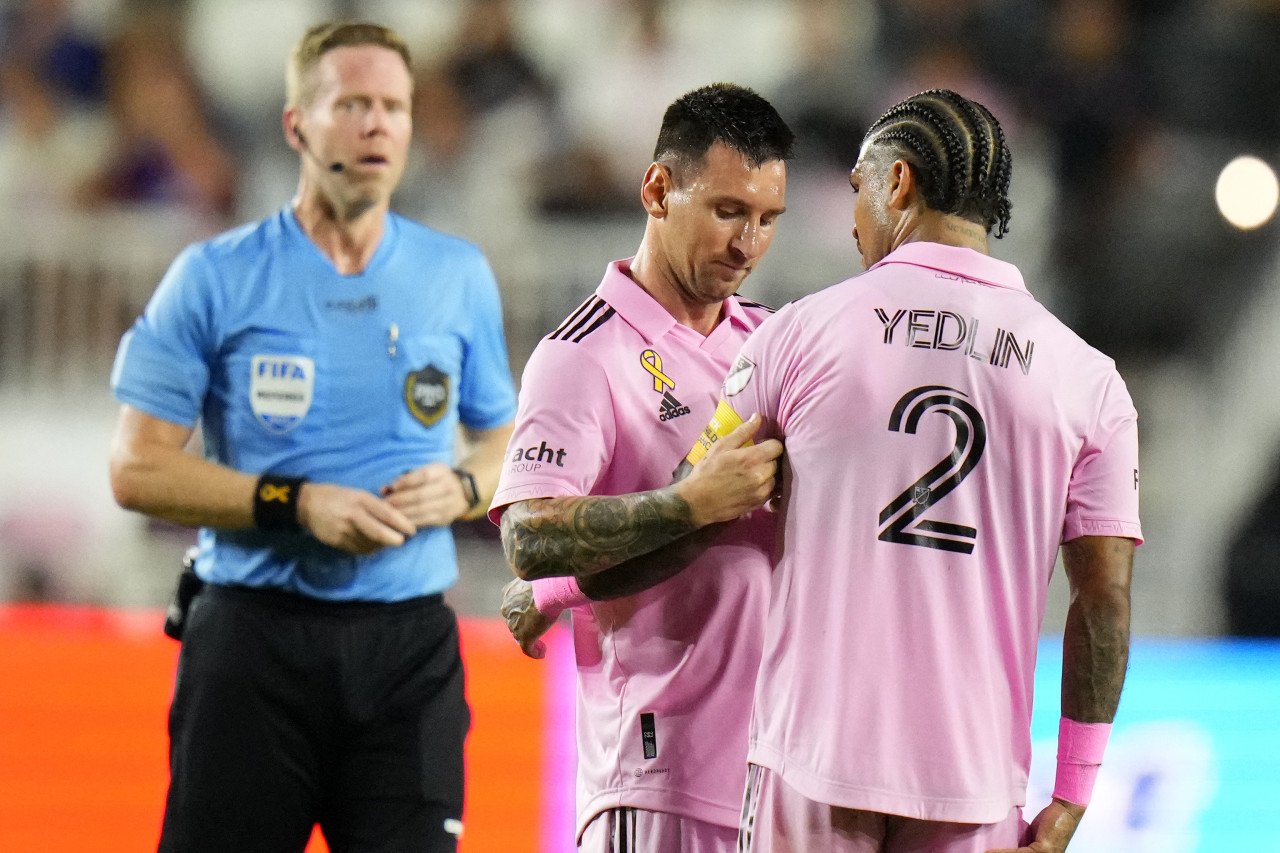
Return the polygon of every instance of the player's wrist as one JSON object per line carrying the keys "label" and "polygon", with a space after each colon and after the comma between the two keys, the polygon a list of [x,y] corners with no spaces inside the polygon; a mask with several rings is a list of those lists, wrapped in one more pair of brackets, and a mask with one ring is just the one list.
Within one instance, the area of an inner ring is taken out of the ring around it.
{"label": "player's wrist", "polygon": [[1087,806],[1071,802],[1060,797],[1055,796],[1051,799],[1069,814],[1078,823],[1087,809]]}
{"label": "player's wrist", "polygon": [[537,580],[532,583],[532,590],[534,606],[546,619],[553,620],[559,617],[564,610],[591,603],[591,599],[582,591],[576,578],[572,576],[555,576]]}
{"label": "player's wrist", "polygon": [[258,529],[274,531],[297,531],[303,528],[301,512],[304,488],[307,481],[305,477],[291,477],[265,472],[259,476],[254,489],[252,513],[254,524]]}
{"label": "player's wrist", "polygon": [[1059,728],[1056,781],[1053,795],[1054,799],[1083,809],[1090,801],[1112,726],[1108,723],[1081,723],[1062,716]]}
{"label": "player's wrist", "polygon": [[701,506],[703,499],[701,488],[697,480],[690,477],[665,487],[664,491],[669,491],[672,497],[680,503],[688,521],[694,529],[701,529],[716,520],[703,512]]}

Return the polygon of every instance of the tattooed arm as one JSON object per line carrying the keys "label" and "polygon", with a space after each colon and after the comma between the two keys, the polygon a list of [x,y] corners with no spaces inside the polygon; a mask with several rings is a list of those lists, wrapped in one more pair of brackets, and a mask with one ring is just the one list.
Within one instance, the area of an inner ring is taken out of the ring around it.
{"label": "tattooed arm", "polygon": [[1067,542],[1063,547],[1064,564],[1071,588],[1071,599],[1064,636],[1061,709],[1063,717],[1085,723],[1109,723],[1113,721],[1125,677],[1129,650],[1130,590],[1134,542],[1126,537],[1086,536]]}
{"label": "tattooed arm", "polygon": [[579,579],[579,587],[584,594],[596,601],[604,601],[636,594],[657,585],[682,571],[715,542],[728,526],[726,523],[717,523],[702,528],[653,551],[630,559],[604,571]]}
{"label": "tattooed arm", "polygon": [[[710,525],[658,549],[579,580],[579,590],[592,600],[602,601],[629,596],[650,588],[679,573],[718,538],[727,525],[722,523]],[[504,587],[500,611],[511,634],[526,655],[538,659],[545,657],[546,647],[541,638],[551,629],[561,612],[558,608],[544,613],[537,607],[533,583],[516,577]]]}
{"label": "tattooed arm", "polygon": [[696,529],[691,508],[670,486],[663,489],[620,496],[600,496],[533,499],[512,504],[502,516],[501,528],[504,551],[515,572],[527,580],[556,575],[588,576],[660,547]]}
{"label": "tattooed arm", "polygon": [[516,575],[527,580],[558,575],[588,577],[657,549],[709,524],[732,520],[764,503],[773,492],[774,476],[783,447],[776,439],[743,448],[760,423],[755,415],[714,447],[688,477],[664,488],[618,496],[540,498],[517,502],[507,507],[500,522],[505,556]]}

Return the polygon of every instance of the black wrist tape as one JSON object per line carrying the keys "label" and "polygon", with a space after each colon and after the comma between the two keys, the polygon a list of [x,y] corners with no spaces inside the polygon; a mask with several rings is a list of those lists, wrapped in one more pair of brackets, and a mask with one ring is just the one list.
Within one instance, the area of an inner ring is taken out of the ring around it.
{"label": "black wrist tape", "polygon": [[301,528],[298,519],[298,501],[302,484],[306,482],[306,478],[280,476],[264,472],[260,477],[255,488],[253,506],[253,516],[256,527],[265,530],[297,530]]}

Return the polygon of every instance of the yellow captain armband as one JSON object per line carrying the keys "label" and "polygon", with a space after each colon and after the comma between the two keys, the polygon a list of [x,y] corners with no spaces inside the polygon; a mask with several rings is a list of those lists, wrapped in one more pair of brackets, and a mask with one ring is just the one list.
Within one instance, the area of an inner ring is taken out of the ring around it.
{"label": "yellow captain armband", "polygon": [[[707,453],[718,440],[726,436],[744,422],[732,407],[725,400],[720,400],[713,416],[698,438],[684,460],[692,466],[696,465]],[[754,443],[748,439],[743,446],[749,446]]]}

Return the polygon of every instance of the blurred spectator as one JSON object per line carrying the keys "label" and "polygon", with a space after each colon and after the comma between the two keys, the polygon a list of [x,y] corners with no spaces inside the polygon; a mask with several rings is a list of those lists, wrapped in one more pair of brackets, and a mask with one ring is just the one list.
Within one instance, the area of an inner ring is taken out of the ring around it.
{"label": "blurred spectator", "polygon": [[1132,183],[1151,96],[1136,57],[1132,14],[1125,0],[1052,0],[1038,32],[1038,62],[1013,78],[1030,118],[1043,128],[1051,145],[1051,168],[1057,192],[1052,226],[1054,265],[1065,302],[1062,318],[1089,342],[1121,361],[1130,353],[1132,314],[1115,310],[1118,271],[1116,257],[1110,250],[1117,201]]}
{"label": "blurred spectator", "polygon": [[[1212,205],[1213,170],[1226,162],[1220,141],[1238,133],[1239,125],[1225,119],[1242,93],[1248,91],[1249,52],[1239,45],[1263,37],[1253,34],[1220,55],[1233,57],[1226,65],[1209,60],[1222,35],[1254,28],[1235,0],[1185,0],[1160,6],[1136,0],[1054,0],[1044,33],[1044,58],[1038,73],[1028,75],[1025,103],[1056,145],[1055,180],[1058,190],[1055,261],[1064,294],[1075,301],[1065,318],[1081,335],[1123,363],[1182,354],[1193,356],[1213,346],[1249,292],[1240,282],[1255,281],[1260,254],[1250,248],[1248,237],[1225,228]],[[1199,111],[1203,118],[1170,125],[1170,116]],[[1221,281],[1209,290],[1187,286],[1207,276]],[[1250,101],[1243,114],[1263,116],[1258,102]],[[1206,90],[1206,68],[1218,79]]]}
{"label": "blurred spectator", "polygon": [[0,598],[24,602],[74,600],[87,595],[85,576],[89,573],[83,563],[88,542],[89,525],[84,521],[88,514],[84,506],[50,494],[27,495],[24,502],[6,507],[0,516]]}
{"label": "blurred spectator", "polygon": [[470,0],[466,3],[457,49],[445,64],[447,74],[471,116],[481,116],[514,101],[532,101],[550,113],[556,109],[555,96],[552,87],[519,44],[510,0]]}
{"label": "blurred spectator", "polygon": [[114,127],[114,138],[105,166],[81,188],[80,200],[90,208],[119,203],[160,206],[190,213],[216,227],[232,215],[235,199],[235,175],[232,158],[213,132],[198,82],[183,49],[179,18],[154,11],[136,17],[110,45],[107,62],[109,106]]}
{"label": "blurred spectator", "polygon": [[1158,4],[1148,0],[1153,8],[1147,9],[1141,44],[1144,59],[1156,84],[1154,101],[1162,121],[1185,130],[1232,140],[1242,145],[1272,147],[1280,143],[1280,15],[1280,0],[1183,0]]}
{"label": "blurred spectator", "polygon": [[635,177],[651,157],[652,128],[659,125],[665,108],[680,92],[667,96],[674,89],[691,89],[698,85],[687,68],[689,57],[681,55],[671,41],[667,27],[665,0],[622,0],[612,30],[600,34],[599,55],[569,81],[574,142],[560,167],[541,174],[542,209],[547,214],[591,217],[598,214],[621,215],[634,209]]}
{"label": "blurred spectator", "polygon": [[510,0],[467,0],[452,51],[433,62],[431,56],[419,56],[414,105],[416,157],[397,197],[397,208],[436,227],[458,233],[481,244],[498,264],[505,253],[518,253],[534,213],[532,199],[536,167],[549,157],[554,141],[563,137],[556,90],[522,46]]}
{"label": "blurred spectator", "polygon": [[[279,124],[286,94],[279,58],[287,55],[298,34],[318,21],[342,17],[333,0],[186,0],[183,17],[187,52],[201,84],[201,92],[217,120],[215,133],[236,155],[237,180],[235,221],[258,220],[276,211],[297,186],[298,166],[295,152],[285,142],[283,134],[263,134],[263,127]],[[428,18],[426,11],[444,0],[400,0],[412,3],[415,21]]]}
{"label": "blurred spectator", "polygon": [[764,92],[773,91],[788,66],[782,23],[793,17],[789,3],[704,0],[676,3],[665,0],[616,0],[596,3],[597,10],[580,9],[574,46],[580,53],[579,61],[565,66],[563,78],[567,111],[575,139],[574,154],[543,175],[547,210],[556,213],[613,213],[632,214],[638,187],[635,176],[644,172],[652,157],[652,135],[669,103],[688,91],[713,82],[728,81]]}
{"label": "blurred spectator", "polygon": [[819,169],[829,173],[832,168],[847,173],[856,161],[863,133],[878,115],[871,115],[882,98],[876,94],[882,85],[881,70],[868,60],[864,45],[875,28],[876,15],[869,3],[834,2],[830,0],[798,0],[794,5],[796,42],[794,68],[777,89],[773,101],[796,133],[798,150],[792,173]]}
{"label": "blurred spectator", "polygon": [[975,46],[958,40],[930,37],[916,42],[902,51],[904,60],[896,77],[886,83],[876,102],[875,118],[881,114],[881,107],[886,107],[922,91],[940,88],[951,89],[984,104],[998,117],[1008,137],[1015,138],[1020,133],[1022,123],[1020,111],[1014,107],[1015,101],[1001,79],[991,76],[985,69]]}
{"label": "blurred spectator", "polygon": [[65,597],[54,590],[54,571],[48,566],[39,562],[25,562],[18,565],[14,571],[14,579],[8,597],[10,601],[17,603],[44,603],[56,601]]}
{"label": "blurred spectator", "polygon": [[103,89],[103,50],[94,36],[80,31],[72,21],[67,0],[27,0],[0,15],[0,208],[19,210],[24,216],[68,207],[76,186],[93,170],[99,158],[105,127],[102,107]]}
{"label": "blurred spectator", "polygon": [[0,15],[0,63],[7,69],[21,69],[37,80],[51,97],[72,102],[94,105],[101,103],[103,95],[103,50],[95,38],[87,33],[80,32],[72,20],[68,0],[26,0]]}
{"label": "blurred spectator", "polygon": [[1142,78],[1134,50],[1132,20],[1123,0],[1057,0],[1046,36],[1046,57],[1035,84],[1038,95],[1033,102],[1038,117],[1058,143],[1057,169],[1070,221],[1085,222],[1078,214],[1105,199],[1104,189],[1123,175],[1127,157],[1135,149],[1129,144],[1141,122],[1151,89]]}

